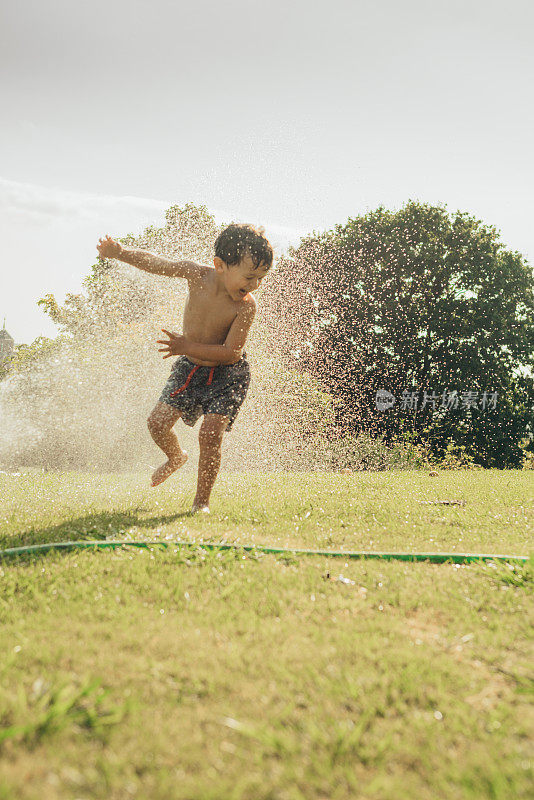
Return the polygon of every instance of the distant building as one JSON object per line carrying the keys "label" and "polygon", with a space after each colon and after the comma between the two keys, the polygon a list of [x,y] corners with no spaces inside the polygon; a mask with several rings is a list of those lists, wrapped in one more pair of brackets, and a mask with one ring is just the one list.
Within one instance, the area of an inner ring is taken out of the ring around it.
{"label": "distant building", "polygon": [[14,350],[14,340],[7,331],[5,327],[5,319],[3,328],[0,332],[0,367],[7,366],[12,358]]}

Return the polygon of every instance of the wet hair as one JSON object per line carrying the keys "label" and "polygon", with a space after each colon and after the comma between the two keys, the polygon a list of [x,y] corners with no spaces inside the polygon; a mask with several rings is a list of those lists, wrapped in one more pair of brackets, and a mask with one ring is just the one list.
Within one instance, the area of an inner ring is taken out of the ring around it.
{"label": "wet hair", "polygon": [[252,225],[232,223],[221,232],[215,241],[215,256],[219,257],[229,266],[234,266],[239,264],[244,256],[250,255],[256,270],[261,264],[268,268],[272,267],[273,259],[273,250],[271,245],[264,234],[265,229],[261,227],[256,228]]}

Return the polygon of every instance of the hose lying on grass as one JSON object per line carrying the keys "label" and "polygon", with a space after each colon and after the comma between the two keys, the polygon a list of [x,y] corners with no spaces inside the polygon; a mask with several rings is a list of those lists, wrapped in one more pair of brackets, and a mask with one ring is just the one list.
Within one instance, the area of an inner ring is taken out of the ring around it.
{"label": "hose lying on grass", "polygon": [[525,562],[529,560],[527,556],[488,554],[445,553],[395,553],[364,551],[359,552],[278,548],[258,545],[248,545],[221,543],[209,543],[177,540],[173,541],[138,542],[134,541],[113,541],[77,541],[49,543],[25,546],[0,550],[0,558],[46,552],[52,550],[85,549],[96,549],[127,547],[150,548],[157,546],[164,548],[180,546],[193,548],[197,547],[213,550],[241,549],[245,551],[260,551],[265,553],[303,555],[316,555],[336,557],[342,557],[348,559],[373,559],[421,562],[462,564],[480,561],[514,561]]}

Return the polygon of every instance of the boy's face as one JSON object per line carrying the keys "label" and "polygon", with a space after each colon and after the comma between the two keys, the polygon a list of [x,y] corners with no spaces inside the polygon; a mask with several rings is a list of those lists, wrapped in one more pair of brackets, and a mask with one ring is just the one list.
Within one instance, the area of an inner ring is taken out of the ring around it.
{"label": "boy's face", "polygon": [[229,266],[219,258],[215,256],[214,263],[215,267],[218,272],[222,272],[225,286],[232,299],[237,300],[241,300],[250,292],[252,292],[259,288],[264,277],[269,271],[264,264],[260,264],[256,269],[250,255],[245,255],[238,265]]}

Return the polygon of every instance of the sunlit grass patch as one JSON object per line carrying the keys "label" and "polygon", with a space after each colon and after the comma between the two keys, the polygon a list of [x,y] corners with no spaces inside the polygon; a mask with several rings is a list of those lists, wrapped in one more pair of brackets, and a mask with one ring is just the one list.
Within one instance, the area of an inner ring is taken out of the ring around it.
{"label": "sunlit grass patch", "polygon": [[[189,513],[195,486],[194,475],[171,479],[156,490],[148,488],[148,477],[135,474],[94,475],[82,473],[24,475],[19,478],[0,476],[0,489],[5,497],[0,510],[0,547],[76,539],[195,539],[292,547],[368,550],[487,552],[528,555],[534,528],[534,507],[531,500],[531,479],[529,471],[481,471],[445,472],[432,479],[426,471],[348,474],[330,473],[221,473],[213,493],[210,516],[191,517]],[[445,499],[459,504],[439,504]]]}
{"label": "sunlit grass patch", "polygon": [[[438,527],[427,526],[436,508],[417,504],[418,499],[442,499],[444,485],[437,490],[416,476],[385,485],[378,476],[253,476],[238,496],[233,475],[224,475],[211,519],[184,516],[188,498],[169,489],[156,495],[143,492],[138,476],[65,477],[36,485],[42,495],[46,528],[95,514],[128,515],[123,531],[108,536],[167,540],[169,548],[67,551],[5,560],[0,563],[0,716],[4,739],[0,752],[1,800],[149,797],[153,800],[305,798],[431,800],[530,798],[532,783],[532,562],[504,564],[494,562],[463,565],[346,560],[338,558],[172,546],[172,538],[284,544],[319,548],[327,532],[336,546],[363,543],[362,527],[375,517],[374,540],[398,550],[408,549],[405,514],[420,550],[443,548]],[[448,508],[460,524],[463,551],[474,545],[524,553],[527,532],[515,520],[529,518],[528,485],[510,475],[496,475],[481,483],[476,479],[448,483],[449,496],[465,498],[469,524],[461,517],[464,507]],[[487,504],[496,502],[502,519],[497,532],[485,530]],[[37,509],[18,510],[27,531],[39,532]],[[22,496],[31,497],[29,480]]]}
{"label": "sunlit grass patch", "polygon": [[105,704],[109,692],[101,688],[99,679],[88,680],[78,686],[67,682],[54,685],[39,677],[33,683],[28,693],[20,683],[16,695],[7,696],[5,692],[0,693],[0,749],[8,743],[17,743],[32,747],[39,743],[46,737],[59,732],[70,726],[74,726],[77,731],[85,731],[103,739],[109,726],[121,722],[126,712],[126,706]]}

